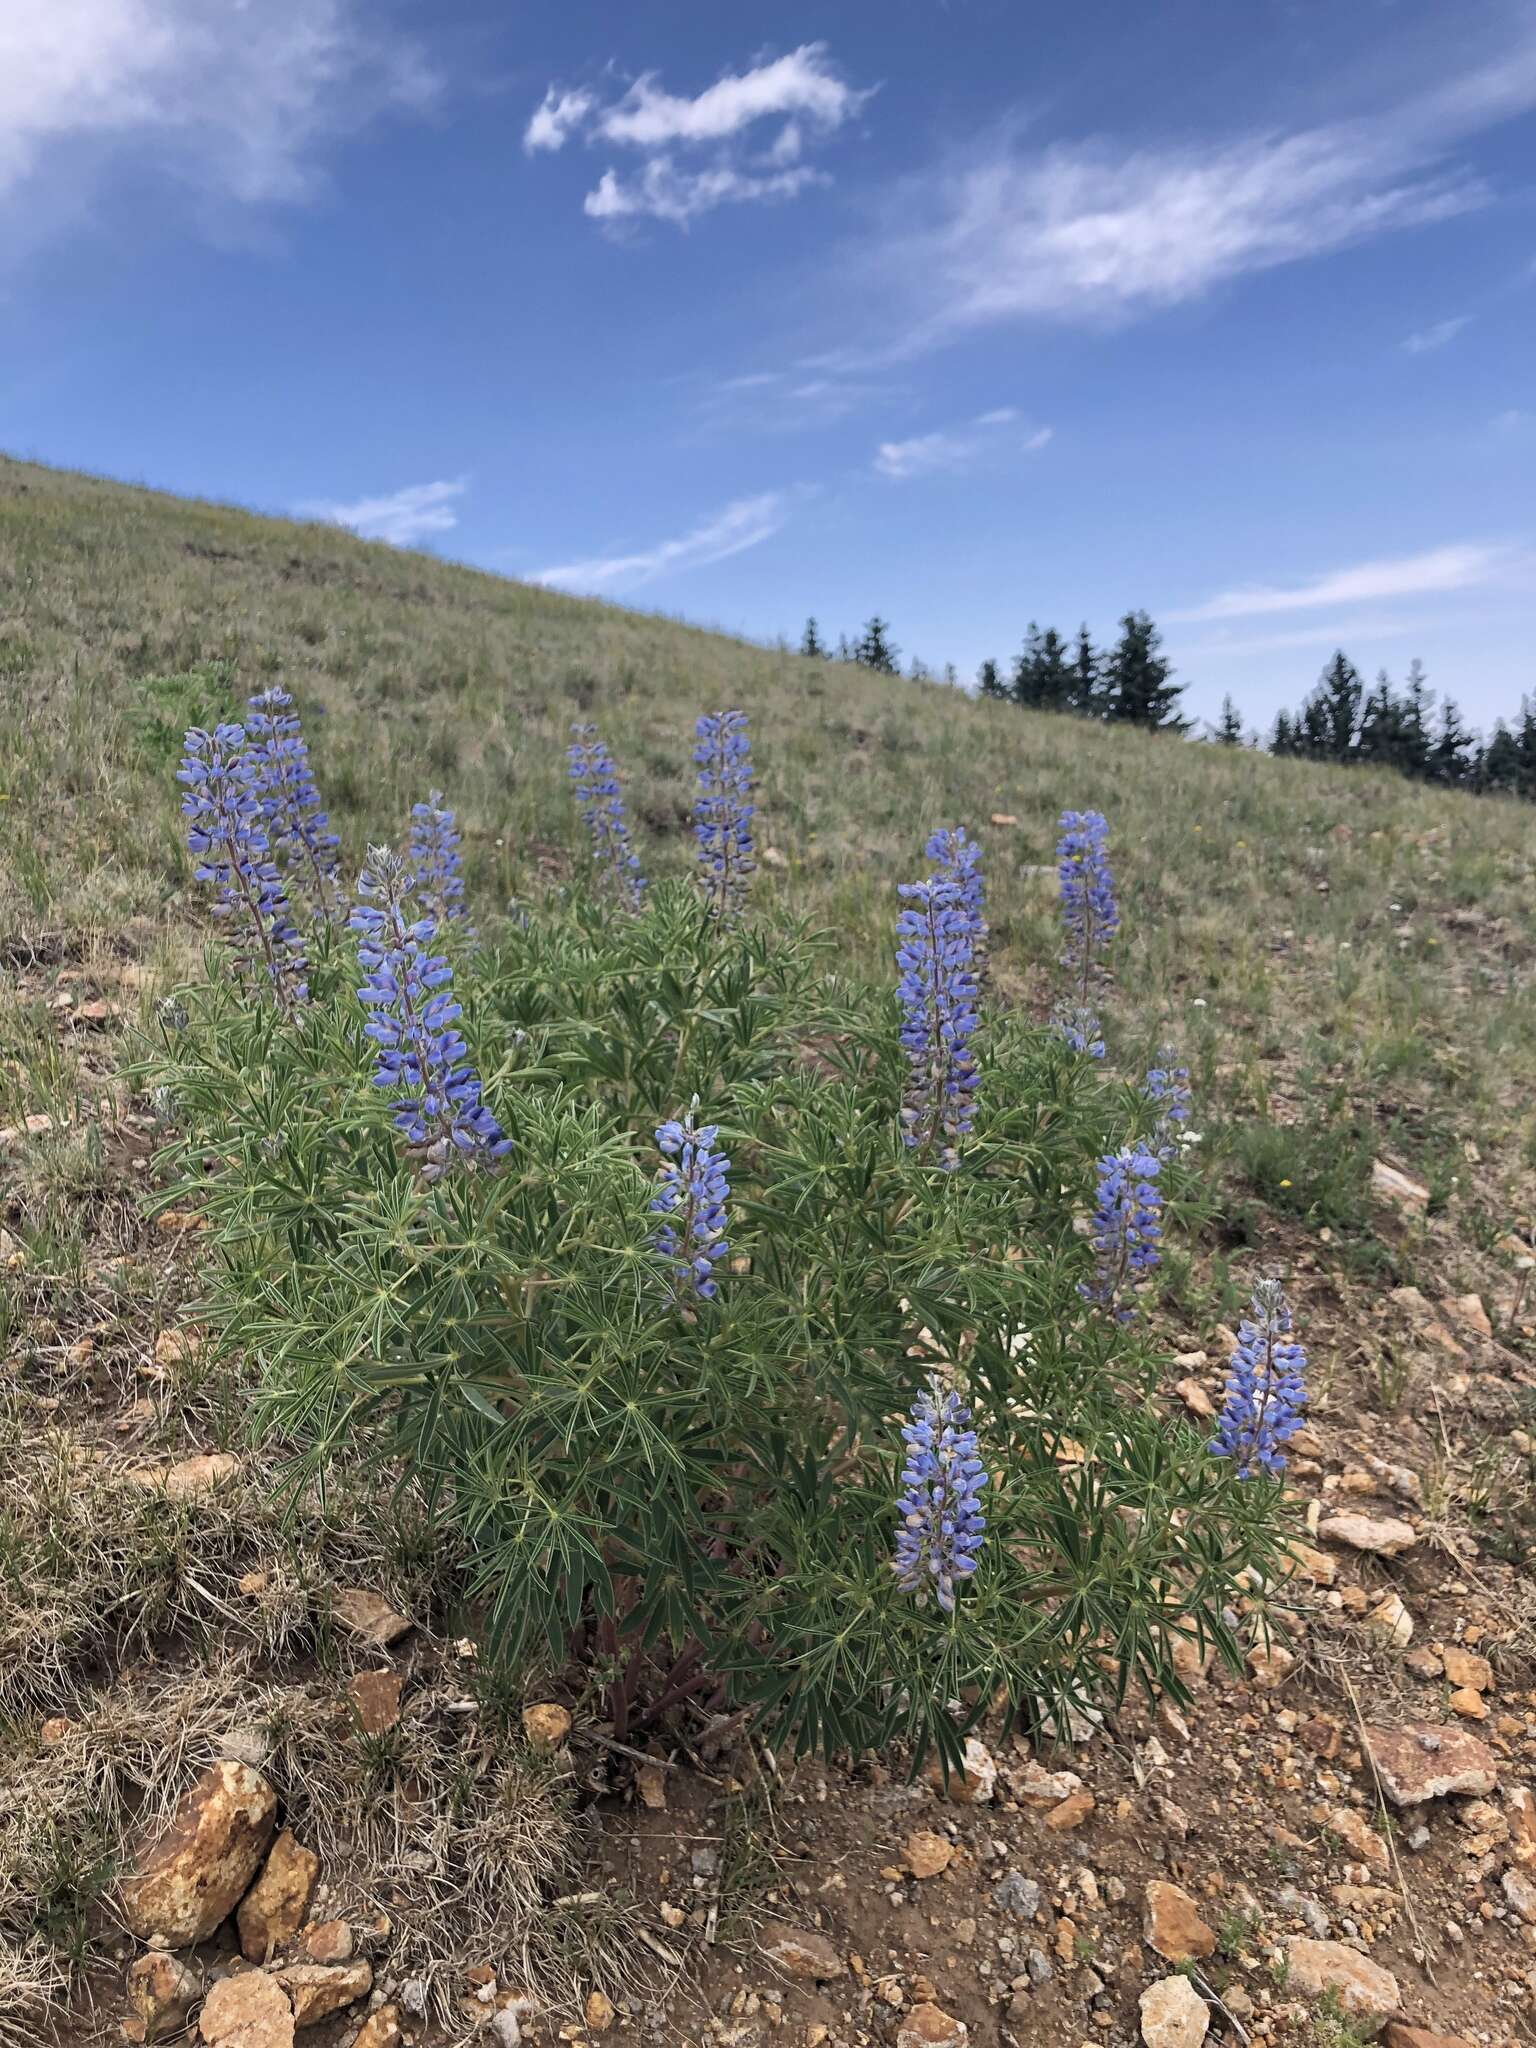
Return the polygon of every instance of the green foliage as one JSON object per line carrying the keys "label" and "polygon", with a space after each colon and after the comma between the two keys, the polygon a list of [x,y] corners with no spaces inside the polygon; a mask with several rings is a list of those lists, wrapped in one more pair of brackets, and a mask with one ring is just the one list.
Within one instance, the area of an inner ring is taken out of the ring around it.
{"label": "green foliage", "polygon": [[[178,1126],[166,1201],[204,1207],[217,1253],[209,1318],[258,1369],[257,1420],[298,1446],[295,1479],[322,1475],[341,1453],[369,1452],[433,1505],[469,1556],[494,1649],[507,1659],[584,1656],[605,1685],[616,1728],[642,1728],[682,1701],[752,1711],[765,1731],[806,1748],[863,1750],[901,1738],[957,1761],[963,1732],[1001,1695],[1027,1720],[1148,1682],[1180,1694],[1171,1654],[1180,1636],[1241,1655],[1224,1612],[1246,1567],[1266,1571],[1276,1538],[1276,1490],[1240,1482],[1151,1401],[1158,1369],[1143,1339],[1087,1309],[1077,1293],[1091,1254],[1075,1225],[1090,1203],[1095,1157],[1126,1137],[1131,1100],[1048,1034],[1012,1017],[989,1025],[978,1124],[958,1173],[936,1171],[902,1147],[898,1111],[904,1070],[891,995],[825,977],[826,942],[789,923],[721,936],[683,885],[661,885],[641,920],[554,903],[458,970],[467,1037],[513,1151],[502,1172],[422,1182],[400,1149],[369,1069],[349,937],[318,945],[313,1002],[294,1025],[243,1004],[224,977],[185,993],[186,1028],[167,1032],[153,1078],[170,1091]],[[935,1370],[963,1384],[990,1473],[987,1544],[952,1621],[900,1591],[890,1568],[905,1410]],[[716,1301],[674,1305],[653,1239],[653,1128],[696,1097],[732,1155],[731,1260]]]}

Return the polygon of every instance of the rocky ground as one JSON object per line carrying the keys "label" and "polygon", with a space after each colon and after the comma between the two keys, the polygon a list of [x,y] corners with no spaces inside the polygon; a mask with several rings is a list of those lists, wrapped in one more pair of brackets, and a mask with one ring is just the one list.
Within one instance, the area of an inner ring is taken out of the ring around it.
{"label": "rocky ground", "polygon": [[[771,1757],[744,1734],[679,1724],[643,1755],[616,1750],[574,1673],[544,1673],[536,1696],[507,1700],[478,1671],[472,1623],[436,1603],[429,1555],[402,1525],[393,1553],[370,1548],[366,1515],[314,1509],[296,1544],[239,1438],[230,1389],[200,1361],[195,1214],[146,1219],[154,1114],[117,1076],[114,1031],[144,993],[133,961],[33,970],[60,1029],[100,1050],[96,1115],[66,1126],[42,1116],[0,1132],[10,1194],[0,1252],[14,1304],[4,1386],[18,1497],[42,1503],[35,1542],[72,1555],[5,1615],[7,1767],[19,1819],[0,1840],[0,1925],[43,1815],[61,1839],[88,1817],[102,1839],[97,1883],[70,1878],[81,1965],[57,2044],[195,2039],[222,2048],[375,2048],[631,2040],[703,2048],[920,2048],[920,2044],[1193,2048],[1204,2041],[1488,2047],[1536,2039],[1536,1595],[1528,1576],[1534,1315],[1529,1244],[1506,1234],[1474,1263],[1414,1180],[1382,1161],[1373,1188],[1383,1238],[1412,1238],[1420,1285],[1375,1294],[1334,1270],[1323,1233],[1286,1247],[1314,1367],[1314,1414],[1294,1448],[1295,1574],[1250,1616],[1252,1648],[1241,1676],[1187,1657],[1188,1706],[1143,1700],[1051,1746],[989,1725],[949,1786],[894,1756],[841,1768]],[[1219,1400],[1231,1330],[1167,1315],[1167,1403],[1204,1417]],[[57,1196],[82,1218],[69,1259],[17,1233]],[[34,2044],[45,2028],[0,2011],[0,2039]]]}

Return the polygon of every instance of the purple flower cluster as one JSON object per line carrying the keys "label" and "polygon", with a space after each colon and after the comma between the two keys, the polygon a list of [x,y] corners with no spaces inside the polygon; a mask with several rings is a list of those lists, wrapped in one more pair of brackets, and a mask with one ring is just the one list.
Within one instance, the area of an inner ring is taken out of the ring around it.
{"label": "purple flower cluster", "polygon": [[265,828],[272,854],[307,893],[314,916],[329,919],[339,914],[337,838],[321,805],[299,719],[289,692],[274,685],[250,698],[245,726],[248,747],[257,770]]}
{"label": "purple flower cluster", "polygon": [[442,791],[433,790],[426,801],[412,805],[408,853],[422,907],[440,933],[455,923],[463,923],[468,932],[459,834],[454,810],[444,807]]}
{"label": "purple flower cluster", "polygon": [[1162,1159],[1139,1142],[1099,1159],[1097,1199],[1090,1235],[1097,1262],[1094,1279],[1080,1287],[1083,1298],[1110,1311],[1120,1321],[1129,1321],[1134,1314],[1132,1300],[1136,1284],[1158,1263],[1160,1255],[1162,1199],[1159,1181]]}
{"label": "purple flower cluster", "polygon": [[1098,1060],[1104,1059],[1106,1050],[1100,1021],[1095,1011],[1087,1004],[1062,1004],[1052,1013],[1051,1026],[1072,1052]]}
{"label": "purple flower cluster", "polygon": [[1154,1140],[1160,1158],[1169,1159],[1176,1149],[1180,1126],[1188,1124],[1192,1092],[1188,1067],[1177,1064],[1177,1057],[1172,1048],[1164,1046],[1159,1053],[1160,1064],[1148,1069],[1142,1094],[1159,1112]]}
{"label": "purple flower cluster", "polygon": [[744,904],[746,884],[755,867],[751,822],[755,808],[751,801],[752,773],[747,719],[741,711],[732,710],[698,717],[692,758],[699,774],[694,816],[702,888],[712,917],[723,922],[739,917]]}
{"label": "purple flower cluster", "polygon": [[1256,1283],[1248,1317],[1239,1325],[1238,1342],[1231,1359],[1224,1406],[1209,1450],[1213,1455],[1233,1459],[1237,1478],[1246,1480],[1260,1473],[1276,1477],[1286,1469],[1284,1447],[1299,1428],[1305,1403],[1306,1354],[1302,1346],[1291,1338],[1293,1319],[1279,1280],[1273,1277]]}
{"label": "purple flower cluster", "polygon": [[1062,961],[1073,973],[1083,1001],[1087,1002],[1094,966],[1120,924],[1107,857],[1107,821],[1101,813],[1068,811],[1061,814],[1057,855],[1062,917],[1068,946]]}
{"label": "purple flower cluster", "polygon": [[987,1526],[978,1501],[987,1479],[968,1412],[953,1389],[945,1391],[935,1377],[930,1389],[913,1403],[910,1422],[901,1429],[907,1452],[892,1566],[902,1589],[923,1597],[932,1590],[942,1611],[954,1612],[957,1581],[974,1573]]}
{"label": "purple flower cluster", "polygon": [[655,1139],[664,1157],[658,1172],[658,1189],[649,1207],[666,1218],[653,1237],[654,1248],[672,1262],[675,1294],[690,1292],[703,1299],[713,1298],[718,1290],[712,1268],[727,1253],[726,1220],[730,1159],[714,1150],[719,1126],[695,1127],[692,1109],[683,1119],[671,1119],[656,1128]]}
{"label": "purple flower cluster", "polygon": [[601,877],[629,910],[638,911],[645,885],[638,859],[632,847],[615,765],[594,724],[576,724],[567,754],[569,776],[584,819],[591,835],[594,857]]}
{"label": "purple flower cluster", "polygon": [[308,963],[278,868],[272,859],[265,819],[265,786],[261,763],[245,745],[245,729],[237,723],[222,723],[211,732],[195,727],[185,734],[185,753],[176,778],[184,786],[180,810],[187,821],[187,844],[196,859],[195,878],[214,885],[216,915],[229,919],[230,944],[246,973],[265,980],[281,1008],[288,1012],[308,998]]}
{"label": "purple flower cluster", "polygon": [[511,1148],[496,1119],[482,1101],[480,1082],[457,1024],[462,1012],[452,993],[452,970],[445,958],[430,951],[437,930],[431,917],[416,914],[412,899],[415,877],[411,864],[385,848],[372,848],[358,885],[363,900],[353,907],[349,925],[360,934],[359,959],[366,975],[357,995],[368,1013],[366,1033],[378,1049],[372,1079],[376,1086],[397,1091],[392,1107],[394,1123],[423,1165],[425,1179],[438,1179],[453,1163],[486,1164],[501,1159]]}
{"label": "purple flower cluster", "polygon": [[976,1067],[970,1043],[979,1022],[979,958],[986,937],[977,849],[960,834],[937,833],[928,841],[928,856],[937,863],[935,875],[920,883],[898,885],[904,906],[897,917],[898,998],[902,1009],[901,1042],[910,1069],[902,1114],[904,1143],[916,1149],[939,1144],[939,1163],[948,1171],[958,1166],[958,1140],[973,1128]]}

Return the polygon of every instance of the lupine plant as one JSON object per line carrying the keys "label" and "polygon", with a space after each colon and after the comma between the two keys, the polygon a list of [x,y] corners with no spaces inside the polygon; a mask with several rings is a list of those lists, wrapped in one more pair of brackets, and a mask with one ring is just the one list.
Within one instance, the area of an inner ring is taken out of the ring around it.
{"label": "lupine plant", "polygon": [[[955,1765],[968,1732],[999,1700],[1031,1726],[1145,1684],[1182,1698],[1177,1646],[1193,1637],[1241,1668],[1241,1589],[1272,1576],[1281,1533],[1276,1489],[1248,1485],[1153,1400],[1160,1369],[1148,1336],[1097,1307],[1100,1269],[1135,1276],[1157,1171],[1125,1095],[1016,1010],[975,1029],[976,904],[962,875],[932,877],[903,891],[900,1027],[889,992],[834,976],[834,943],[789,919],[727,924],[701,916],[692,883],[660,882],[643,918],[614,916],[579,894],[553,895],[449,972],[405,861],[373,853],[351,931],[327,947],[299,1030],[221,979],[182,992],[184,1019],[143,1079],[172,1089],[178,1120],[162,1160],[167,1205],[195,1199],[210,1223],[209,1327],[254,1378],[253,1426],[296,1450],[296,1486],[365,1453],[449,1523],[490,1662],[553,1661],[580,1674],[622,1745],[749,1715],[764,1738],[822,1751],[936,1747]],[[942,1157],[964,1139],[961,1171],[913,1172],[914,1142]],[[582,741],[581,778],[601,804],[611,773]],[[717,1129],[675,1106],[704,1100],[731,1135],[729,1185]],[[1077,1228],[1098,1173],[1103,1197],[1092,1243]]]}
{"label": "lupine plant", "polygon": [[746,716],[738,710],[703,715],[696,721],[693,760],[699,774],[694,813],[701,890],[712,919],[731,922],[742,915],[748,881],[755,868],[751,821],[754,815],[750,745]]}
{"label": "lupine plant", "polygon": [[1084,1004],[1061,1004],[1052,1014],[1051,1027],[1073,1053],[1099,1060],[1105,1059],[1106,1051],[1099,1015],[1089,1006]]}
{"label": "lupine plant", "polygon": [[1134,1298],[1136,1287],[1159,1262],[1162,1233],[1162,1197],[1159,1179],[1163,1162],[1159,1153],[1135,1142],[1099,1159],[1097,1198],[1090,1228],[1096,1266],[1092,1279],[1081,1284],[1084,1299],[1109,1311],[1119,1321],[1129,1321],[1135,1313]]}
{"label": "lupine plant", "polygon": [[339,915],[338,839],[321,804],[305,740],[291,694],[275,684],[249,698],[245,724],[249,752],[256,766],[265,827],[271,853],[308,898],[314,916],[329,920]]}
{"label": "lupine plant", "polygon": [[442,791],[432,790],[426,801],[412,805],[408,852],[416,890],[424,914],[431,917],[439,935],[460,924],[468,935],[473,935],[467,920],[460,834],[453,809],[445,807]]}
{"label": "lupine plant", "polygon": [[1071,971],[1082,1003],[1087,1004],[1094,972],[1120,923],[1107,856],[1108,824],[1102,813],[1067,811],[1061,814],[1057,855],[1062,917],[1067,944],[1062,963]]}
{"label": "lupine plant", "polygon": [[985,891],[981,863],[981,847],[960,828],[940,828],[930,836],[925,847],[925,855],[933,865],[933,879],[954,883],[958,890],[958,903],[968,922],[974,967],[979,977],[984,967],[988,935],[985,913]]}
{"label": "lupine plant", "polygon": [[1159,1064],[1149,1069],[1146,1075],[1143,1092],[1148,1102],[1153,1105],[1157,1116],[1154,1139],[1159,1156],[1166,1160],[1174,1155],[1184,1126],[1188,1124],[1192,1097],[1189,1069],[1178,1062],[1173,1048],[1164,1046],[1159,1055]]}
{"label": "lupine plant", "polygon": [[973,1128],[976,1062],[971,1043],[979,1022],[977,956],[986,934],[980,911],[980,877],[974,859],[965,875],[944,867],[930,880],[898,886],[903,905],[897,920],[898,999],[902,1014],[900,1037],[910,1071],[902,1111],[903,1138],[910,1148],[934,1152],[940,1165],[951,1172],[959,1165],[959,1141]]}
{"label": "lupine plant", "polygon": [[670,1264],[675,1293],[711,1300],[718,1290],[713,1267],[730,1249],[725,1234],[730,1160],[715,1150],[718,1126],[695,1127],[692,1109],[683,1119],[671,1119],[658,1127],[654,1137],[663,1156],[651,1209],[665,1218],[655,1234],[655,1247]]}
{"label": "lupine plant", "polygon": [[1209,1447],[1214,1456],[1231,1460],[1237,1479],[1248,1480],[1261,1474],[1276,1478],[1286,1467],[1284,1447],[1300,1427],[1305,1401],[1306,1354],[1292,1336],[1293,1318],[1279,1278],[1260,1279],[1254,1289],[1248,1317],[1241,1322],[1216,1434]]}
{"label": "lupine plant", "polygon": [[358,885],[361,900],[351,909],[350,926],[361,936],[357,954],[363,975],[356,994],[367,1015],[365,1033],[378,1050],[371,1078],[376,1087],[393,1090],[392,1117],[427,1181],[438,1178],[453,1166],[494,1163],[510,1151],[510,1143],[481,1097],[481,1085],[457,1026],[462,1012],[452,992],[452,971],[445,957],[431,953],[437,930],[431,916],[419,913],[412,899],[418,877],[414,865],[385,848],[372,848]]}
{"label": "lupine plant", "polygon": [[568,772],[577,801],[590,835],[594,862],[600,886],[618,897],[624,907],[635,912],[640,906],[645,883],[631,838],[616,769],[611,754],[592,723],[572,726],[573,740],[567,751]]}
{"label": "lupine plant", "polygon": [[226,920],[230,948],[245,974],[263,982],[283,1011],[291,1011],[308,998],[308,963],[281,877],[271,857],[264,812],[265,783],[261,764],[246,747],[243,727],[225,722],[211,731],[195,727],[186,733],[184,755],[177,777],[184,790],[181,805],[197,880],[214,885],[216,915]]}

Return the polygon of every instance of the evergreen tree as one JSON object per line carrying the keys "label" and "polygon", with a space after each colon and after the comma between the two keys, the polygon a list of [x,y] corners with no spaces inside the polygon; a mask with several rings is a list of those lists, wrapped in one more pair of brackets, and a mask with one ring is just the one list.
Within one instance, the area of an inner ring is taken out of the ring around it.
{"label": "evergreen tree", "polygon": [[1282,711],[1277,714],[1270,749],[1271,753],[1279,757],[1293,756],[1299,752],[1298,738],[1294,721],[1289,713]]}
{"label": "evergreen tree", "polygon": [[1342,651],[1338,649],[1319,682],[1318,695],[1327,755],[1338,762],[1355,758],[1358,745],[1363,691],[1360,675]]}
{"label": "evergreen tree", "polygon": [[816,618],[812,616],[807,619],[799,651],[801,655],[809,658],[826,659],[829,651],[820,640]]}
{"label": "evergreen tree", "polygon": [[1084,716],[1099,717],[1103,715],[1102,692],[1102,667],[1099,655],[1093,647],[1086,623],[1080,626],[1072,660],[1071,704],[1074,710]]}
{"label": "evergreen tree", "polygon": [[980,697],[997,700],[1008,699],[1009,691],[1001,676],[997,660],[988,657],[982,663],[978,672],[978,688]]}
{"label": "evergreen tree", "polygon": [[921,658],[914,654],[911,659],[909,670],[909,679],[918,682],[931,681],[931,672],[926,664]]}
{"label": "evergreen tree", "polygon": [[1521,761],[1519,742],[1503,720],[1498,719],[1487,745],[1479,749],[1473,767],[1471,779],[1475,787],[1481,790],[1519,794]]}
{"label": "evergreen tree", "polygon": [[1383,668],[1363,703],[1357,746],[1358,758],[1365,763],[1399,766],[1403,747],[1402,708],[1394,693],[1389,677]]}
{"label": "evergreen tree", "polygon": [[1332,728],[1324,697],[1320,691],[1315,690],[1303,704],[1297,734],[1297,751],[1309,759],[1321,760],[1330,758],[1332,749]]}
{"label": "evergreen tree", "polygon": [[899,650],[889,639],[890,628],[888,623],[875,614],[866,624],[854,651],[854,659],[858,664],[887,675],[899,675]]}
{"label": "evergreen tree", "polygon": [[1241,716],[1231,696],[1225,695],[1223,701],[1220,719],[1212,729],[1213,737],[1217,743],[1229,746],[1237,746],[1243,744],[1244,730]]}
{"label": "evergreen tree", "polygon": [[1130,723],[1147,728],[1183,733],[1189,723],[1178,715],[1178,701],[1185,686],[1171,682],[1172,665],[1159,651],[1162,639],[1149,615],[1145,611],[1126,614],[1121,621],[1121,637],[1109,655],[1104,670],[1107,718],[1114,722]]}
{"label": "evergreen tree", "polygon": [[1536,699],[1522,697],[1520,725],[1516,740],[1518,766],[1516,787],[1519,793],[1528,800],[1536,801]]}
{"label": "evergreen tree", "polygon": [[1429,775],[1431,750],[1430,717],[1434,703],[1421,662],[1415,657],[1410,666],[1400,710],[1397,766],[1410,777],[1422,779]]}
{"label": "evergreen tree", "polygon": [[1038,708],[1042,634],[1036,622],[1030,621],[1022,648],[1014,661],[1010,692],[1013,701],[1025,708]]}
{"label": "evergreen tree", "polygon": [[840,633],[838,643],[837,658],[841,663],[852,663],[856,658],[855,651],[850,644],[846,635]]}
{"label": "evergreen tree", "polygon": [[1461,721],[1458,707],[1453,699],[1445,698],[1441,708],[1440,726],[1429,752],[1428,770],[1431,780],[1453,786],[1466,782],[1471,772],[1474,737]]}
{"label": "evergreen tree", "polygon": [[942,679],[945,685],[952,688],[958,687],[958,674],[953,662],[946,662]]}

